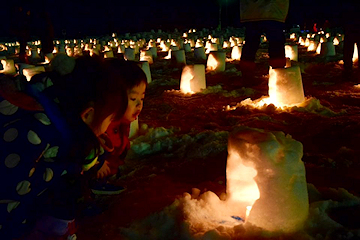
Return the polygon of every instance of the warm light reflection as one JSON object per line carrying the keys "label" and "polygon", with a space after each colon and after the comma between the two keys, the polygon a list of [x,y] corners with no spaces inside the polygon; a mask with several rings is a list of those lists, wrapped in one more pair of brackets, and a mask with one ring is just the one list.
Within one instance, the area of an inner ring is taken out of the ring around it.
{"label": "warm light reflection", "polygon": [[353,63],[358,62],[358,48],[356,42],[354,45],[354,49],[353,58],[352,59]]}
{"label": "warm light reflection", "polygon": [[209,54],[207,62],[207,70],[213,71],[213,70],[217,69],[217,68],[219,64],[219,63],[216,58],[215,58],[213,54]]}

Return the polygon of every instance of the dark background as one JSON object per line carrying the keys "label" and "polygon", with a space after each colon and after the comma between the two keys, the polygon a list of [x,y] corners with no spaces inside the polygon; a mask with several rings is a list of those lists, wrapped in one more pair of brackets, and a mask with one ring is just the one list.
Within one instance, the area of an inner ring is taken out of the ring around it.
{"label": "dark background", "polygon": [[[186,0],[175,0],[171,1],[159,0],[118,1],[102,0],[95,1],[75,0],[68,1],[60,0],[50,0],[24,1],[5,1],[0,9],[0,13],[3,20],[0,26],[0,37],[14,37],[14,32],[18,27],[19,17],[14,13],[19,6],[22,6],[24,10],[30,10],[32,16],[31,20],[27,21],[34,36],[38,35],[35,29],[41,29],[42,21],[35,17],[38,12],[45,11],[50,15],[54,29],[55,38],[75,38],[89,36],[96,36],[108,34],[115,32],[119,34],[141,32],[161,29],[165,31],[177,28],[180,30],[195,28],[199,29],[203,28],[216,29],[220,23],[222,28],[231,27],[240,27],[239,0],[200,0],[196,1]],[[331,19],[331,24],[336,25],[338,21],[338,15],[336,11],[336,5],[341,3],[329,1],[291,0],[289,14],[287,21],[287,27],[291,27],[294,24],[299,24],[302,29],[310,28],[314,21],[321,23],[326,19]],[[221,19],[219,17],[221,10]]]}

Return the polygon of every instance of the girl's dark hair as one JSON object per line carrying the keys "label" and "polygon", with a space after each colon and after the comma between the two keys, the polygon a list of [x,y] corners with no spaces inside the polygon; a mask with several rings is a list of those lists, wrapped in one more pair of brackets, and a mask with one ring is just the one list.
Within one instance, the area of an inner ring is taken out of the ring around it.
{"label": "girl's dark hair", "polygon": [[[133,82],[138,84],[145,79],[146,83],[146,76],[142,69],[134,62],[129,62],[117,59],[103,59],[87,56],[76,59],[76,64],[73,72],[56,80],[56,86],[60,109],[65,115],[66,120],[69,124],[76,136],[72,140],[73,150],[82,152],[81,156],[85,156],[92,150],[96,150],[97,155],[99,152],[99,141],[88,126],[81,120],[81,112],[88,107],[93,107],[95,111],[92,127],[98,128],[103,120],[110,115],[115,113],[114,120],[120,120],[127,108],[128,102],[127,94],[128,84]],[[77,159],[80,154],[76,153]]]}

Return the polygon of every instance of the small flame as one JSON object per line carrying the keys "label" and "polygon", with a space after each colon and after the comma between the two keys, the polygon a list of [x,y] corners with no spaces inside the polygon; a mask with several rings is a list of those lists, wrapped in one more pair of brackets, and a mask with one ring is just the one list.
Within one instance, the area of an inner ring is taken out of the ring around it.
{"label": "small flame", "polygon": [[338,38],[334,38],[333,43],[335,45],[339,45],[339,41]]}
{"label": "small flame", "polygon": [[352,59],[353,63],[358,61],[358,48],[356,42],[354,45],[354,49],[353,58]]}
{"label": "small flame", "polygon": [[290,35],[290,39],[294,39],[292,40],[296,39],[296,35],[297,34],[293,33]]}
{"label": "small flame", "polygon": [[319,43],[316,50],[316,53],[319,54],[321,53],[321,45],[323,44]]}

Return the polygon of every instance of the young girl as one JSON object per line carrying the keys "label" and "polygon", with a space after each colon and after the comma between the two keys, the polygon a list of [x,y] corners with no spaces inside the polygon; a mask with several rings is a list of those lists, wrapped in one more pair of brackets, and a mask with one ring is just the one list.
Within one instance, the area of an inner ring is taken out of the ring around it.
{"label": "young girl", "polygon": [[[73,210],[77,192],[75,186],[82,173],[92,167],[96,161],[101,149],[98,137],[104,133],[111,122],[120,120],[125,112],[127,105],[127,94],[123,82],[128,78],[132,78],[132,72],[136,64],[117,61],[101,61],[92,58],[86,57],[77,59],[74,71],[62,77],[52,73],[39,79],[33,78],[38,84],[27,84],[25,91],[21,92],[15,87],[13,79],[4,75],[0,77],[0,121],[1,127],[0,134],[0,179],[3,184],[0,185],[0,239],[13,239],[28,236],[31,231],[33,235],[31,239],[42,239],[49,235],[59,237],[69,235],[69,226],[73,224],[74,214]],[[40,82],[46,82],[49,88],[39,87]],[[37,231],[33,231],[35,224]]]}
{"label": "young girl", "polygon": [[128,104],[125,114],[119,121],[113,121],[109,126],[105,133],[101,136],[104,140],[104,142],[108,142],[110,146],[107,150],[109,154],[105,155],[104,158],[106,159],[97,173],[97,178],[101,180],[96,183],[92,190],[95,194],[117,194],[123,191],[125,189],[120,186],[115,186],[107,183],[107,177],[117,174],[120,166],[125,158],[128,150],[130,146],[129,137],[130,123],[137,119],[143,107],[143,103],[145,95],[145,91],[147,86],[147,81],[146,76],[139,66],[140,71],[138,71],[136,75],[134,73],[132,78],[124,78],[124,84],[127,90]]}

